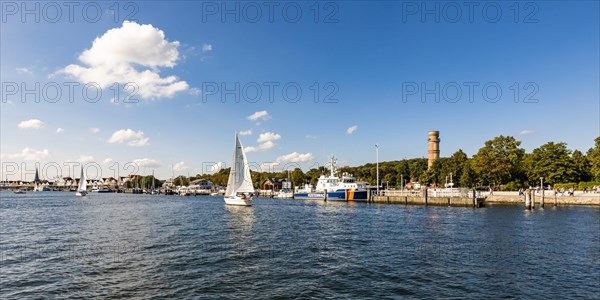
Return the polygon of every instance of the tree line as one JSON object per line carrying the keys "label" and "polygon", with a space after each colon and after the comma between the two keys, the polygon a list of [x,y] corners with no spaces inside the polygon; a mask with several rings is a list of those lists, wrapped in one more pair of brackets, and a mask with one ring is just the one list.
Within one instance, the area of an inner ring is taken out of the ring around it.
{"label": "tree line", "polygon": [[[399,188],[410,181],[430,186],[444,186],[452,173],[452,181],[455,187],[490,187],[495,190],[515,190],[531,186],[538,186],[543,176],[545,185],[572,184],[582,188],[589,185],[600,185],[600,136],[595,139],[595,145],[585,153],[578,150],[570,150],[564,142],[549,142],[528,153],[520,147],[521,143],[512,136],[501,135],[485,142],[475,155],[469,158],[463,150],[458,150],[449,157],[438,158],[428,171],[426,158],[406,159],[379,163],[380,183],[383,187]],[[322,166],[305,172],[298,168],[291,170],[290,177],[295,187],[308,183],[315,185],[320,175],[328,173],[327,167]],[[361,166],[339,168],[339,172],[348,172],[364,182],[376,185],[376,163],[369,163]],[[228,168],[213,174],[196,175],[188,180],[202,178],[210,180],[217,185],[226,186],[229,172]],[[254,186],[259,187],[268,177],[288,177],[287,170],[280,172],[251,172]]]}

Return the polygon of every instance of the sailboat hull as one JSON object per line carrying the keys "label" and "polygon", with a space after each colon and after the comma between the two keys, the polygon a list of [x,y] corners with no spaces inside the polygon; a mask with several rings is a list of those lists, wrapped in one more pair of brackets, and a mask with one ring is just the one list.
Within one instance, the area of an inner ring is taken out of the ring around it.
{"label": "sailboat hull", "polygon": [[253,200],[251,199],[242,199],[241,197],[233,196],[231,197],[224,197],[224,200],[227,205],[247,206],[251,206],[253,204]]}
{"label": "sailboat hull", "polygon": [[87,192],[85,191],[78,191],[80,192],[76,192],[76,196],[83,197],[87,195]]}

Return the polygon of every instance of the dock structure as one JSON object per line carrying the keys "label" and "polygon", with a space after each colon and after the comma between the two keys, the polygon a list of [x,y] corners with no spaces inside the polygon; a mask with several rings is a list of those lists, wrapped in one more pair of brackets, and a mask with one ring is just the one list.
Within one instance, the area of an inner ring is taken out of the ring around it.
{"label": "dock structure", "polygon": [[433,189],[426,189],[418,191],[401,191],[389,190],[383,191],[382,195],[376,195],[370,198],[369,202],[373,203],[394,204],[436,206],[465,207],[485,207],[485,196],[479,192],[466,189],[461,189],[455,188],[453,189],[441,189],[437,190]]}

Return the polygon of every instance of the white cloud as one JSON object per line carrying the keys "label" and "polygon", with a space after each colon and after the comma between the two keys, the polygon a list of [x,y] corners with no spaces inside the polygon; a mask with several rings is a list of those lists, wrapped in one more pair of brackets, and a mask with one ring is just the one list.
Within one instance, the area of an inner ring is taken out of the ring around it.
{"label": "white cloud", "polygon": [[107,158],[103,160],[102,163],[104,164],[108,164],[112,162],[114,160],[111,158]]}
{"label": "white cloud", "polygon": [[25,129],[40,129],[45,127],[45,123],[38,119],[31,119],[29,120],[23,121],[18,124],[18,128]]}
{"label": "white cloud", "polygon": [[159,67],[166,67],[171,68],[175,66],[179,56],[178,48],[179,42],[168,42],[163,31],[149,24],[142,25],[129,21],[124,21],[122,27],[110,29],[101,36],[94,40],[91,48],[87,49],[79,56],[79,60],[86,66],[75,64],[68,65],[58,73],[68,74],[83,83],[97,83],[104,89],[116,83],[126,84],[133,83],[139,88],[138,95],[143,98],[148,99],[167,97],[173,97],[177,92],[184,91],[189,88],[188,84],[174,76],[161,77],[159,73]]}
{"label": "white cloud", "polygon": [[349,127],[346,131],[347,134],[353,134],[358,128],[358,126],[356,125]]}
{"label": "white cloud", "polygon": [[518,134],[521,135],[527,135],[532,134],[535,132],[531,130],[523,130]]}
{"label": "white cloud", "polygon": [[56,131],[57,134],[60,133],[64,132],[64,129],[62,128],[57,128]]}
{"label": "white cloud", "polygon": [[304,153],[304,154],[296,152],[294,152],[289,154],[280,156],[276,159],[279,162],[289,161],[290,162],[305,162],[314,160],[314,157],[312,153]]}
{"label": "white cloud", "polygon": [[130,146],[145,146],[149,145],[149,138],[145,137],[143,131],[136,131],[129,129],[122,129],[113,133],[111,137],[107,142],[110,143],[126,143]]}
{"label": "white cloud", "polygon": [[49,156],[49,152],[48,149],[40,150],[33,149],[26,147],[28,148],[24,148],[21,152],[10,155],[5,156],[13,159],[19,159],[27,161],[38,161],[43,159]]}
{"label": "white cloud", "polygon": [[202,47],[202,52],[209,52],[213,50],[213,48],[212,44],[204,44]]}
{"label": "white cloud", "polygon": [[267,141],[267,142],[260,144],[259,145],[255,147],[249,146],[250,147],[245,147],[245,152],[248,153],[254,152],[263,151],[273,148],[274,144],[272,141]]}
{"label": "white cloud", "polygon": [[80,156],[76,161],[80,163],[84,163],[89,162],[94,160],[93,156],[89,155],[80,155]]}
{"label": "white cloud", "polygon": [[245,136],[246,135],[250,135],[252,134],[252,130],[251,129],[247,129],[249,130],[241,131],[240,130],[239,135]]}
{"label": "white cloud", "polygon": [[258,138],[257,141],[257,142],[261,143],[265,142],[278,140],[281,139],[281,135],[271,132],[267,132],[265,133],[261,133]]}
{"label": "white cloud", "polygon": [[182,171],[189,168],[185,163],[186,162],[182,161],[177,163],[173,166],[173,170],[176,171]]}
{"label": "white cloud", "polygon": [[275,144],[272,142],[281,139],[281,135],[271,132],[266,132],[261,134],[260,134],[256,141],[260,144],[257,146],[253,146],[245,147],[245,152],[247,153],[263,151],[273,148]]}
{"label": "white cloud", "polygon": [[305,138],[308,139],[317,139],[317,136],[307,134],[306,136],[305,134]]}
{"label": "white cloud", "polygon": [[258,111],[247,117],[247,119],[253,121],[262,120],[266,120],[270,119],[270,117],[267,111],[265,110],[261,111]]}
{"label": "white cloud", "polygon": [[89,131],[94,134],[99,133],[101,130],[98,128],[89,128]]}
{"label": "white cloud", "polygon": [[32,72],[29,68],[23,67],[18,67],[15,69],[18,74],[32,74]]}
{"label": "white cloud", "polygon": [[157,161],[153,159],[144,158],[142,159],[137,159],[132,162],[139,167],[143,167],[156,168],[161,166],[161,164]]}

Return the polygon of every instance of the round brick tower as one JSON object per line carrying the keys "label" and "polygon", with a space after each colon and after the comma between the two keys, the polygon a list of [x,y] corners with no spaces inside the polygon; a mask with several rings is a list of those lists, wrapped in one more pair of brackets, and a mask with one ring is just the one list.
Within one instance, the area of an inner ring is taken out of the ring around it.
{"label": "round brick tower", "polygon": [[440,141],[439,136],[439,131],[429,131],[428,134],[428,169],[431,168],[431,167],[435,160],[439,159],[440,151],[439,145]]}

